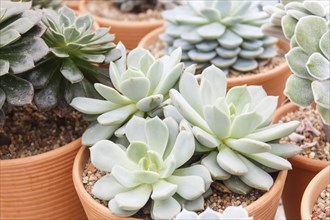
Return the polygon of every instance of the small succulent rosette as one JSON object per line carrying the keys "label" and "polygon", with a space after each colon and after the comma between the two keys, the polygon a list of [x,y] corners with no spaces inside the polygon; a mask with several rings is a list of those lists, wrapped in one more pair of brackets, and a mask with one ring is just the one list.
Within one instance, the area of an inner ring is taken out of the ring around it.
{"label": "small succulent rosette", "polygon": [[307,16],[300,19],[296,26],[294,37],[290,40],[293,47],[286,56],[288,64],[293,73],[288,79],[284,93],[291,101],[301,106],[309,106],[314,102],[316,103],[316,107],[322,118],[325,124],[330,124],[330,35],[329,20],[315,16]]}
{"label": "small succulent rosette", "polygon": [[92,193],[98,198],[104,200],[109,200],[109,208],[112,213],[117,216],[129,216],[133,215],[143,208],[151,199],[151,217],[154,219],[172,219],[182,210],[181,200],[192,201],[203,199],[203,193],[209,188],[212,181],[211,177],[207,169],[202,165],[182,166],[193,156],[195,149],[194,136],[190,131],[180,130],[178,125],[175,120],[171,118],[167,118],[162,121],[157,117],[150,119],[146,119],[139,117],[133,117],[128,123],[126,127],[126,135],[130,143],[127,149],[119,145],[107,140],[100,141],[90,148],[92,163],[99,169],[110,173],[96,182],[93,188]]}
{"label": "small succulent rosette", "polygon": [[166,21],[165,28],[165,33],[160,37],[166,43],[166,51],[171,51],[175,48],[181,47],[183,51],[182,59],[188,64],[196,63],[198,69],[202,69],[212,64],[220,68],[226,72],[231,68],[241,72],[246,72],[258,68],[258,60],[268,59],[277,55],[276,45],[277,39],[273,37],[265,36],[261,30],[261,25],[267,22],[269,17],[268,14],[258,9],[258,1],[234,1],[226,0],[222,1],[214,0],[208,1],[187,1],[187,5],[182,6],[163,12],[163,16]]}
{"label": "small succulent rosette", "polygon": [[117,47],[121,51],[122,55],[121,59],[110,64],[110,77],[114,88],[98,83],[94,85],[98,93],[106,100],[79,97],[74,99],[71,104],[77,110],[85,114],[92,115],[98,120],[83,133],[82,141],[84,145],[94,145],[97,141],[108,139],[115,133],[118,137],[123,135],[125,129],[125,125],[133,116],[146,117],[153,117],[162,106],[168,99],[169,90],[175,87],[180,77],[184,71],[184,64],[180,62],[181,56],[181,49],[174,50],[170,56],[164,56],[160,59],[156,60],[149,51],[141,48],[137,48],[131,51],[126,58],[126,49],[120,42]]}
{"label": "small succulent rosette", "polygon": [[73,97],[81,96],[88,97],[99,97],[93,87],[93,83],[98,82],[108,83],[107,72],[100,67],[95,66],[95,64],[105,64],[111,61],[119,58],[119,51],[113,50],[115,48],[114,39],[114,35],[108,33],[109,28],[100,28],[93,31],[93,17],[90,15],[85,15],[75,16],[74,11],[65,6],[57,11],[50,9],[43,9],[42,24],[47,28],[42,37],[50,49],[50,53],[42,60],[32,70],[27,73],[26,77],[33,85],[36,91],[34,101],[40,110],[48,110],[56,107],[64,101],[70,103]]}
{"label": "small succulent rosette", "polygon": [[38,24],[42,17],[41,11],[35,10],[31,10],[31,2],[16,2],[1,0],[0,9],[0,93],[0,126],[4,120],[4,113],[1,109],[6,100],[9,104],[19,106],[31,103],[34,94],[33,85],[19,75],[17,75],[35,67],[35,63],[42,59],[49,51],[49,49],[45,43],[40,37],[44,30],[38,26]]}
{"label": "small succulent rosette", "polygon": [[204,155],[200,163],[208,168],[214,180],[223,180],[224,184],[232,191],[237,193],[246,194],[253,188],[261,190],[269,190],[273,183],[273,177],[268,173],[291,169],[291,164],[285,159],[298,153],[302,150],[297,146],[290,144],[280,144],[275,141],[292,133],[300,125],[298,121],[270,125],[272,116],[277,106],[277,97],[267,95],[262,86],[239,86],[231,88],[226,95],[226,76],[221,70],[214,66],[210,66],[204,70],[199,77],[187,72],[182,75],[179,85],[179,90],[170,90],[171,105],[164,108],[165,117],[174,117],[183,126],[194,134],[196,141],[196,151]]}
{"label": "small succulent rosette", "polygon": [[294,36],[295,28],[299,20],[304,17],[313,15],[324,18],[329,18],[330,6],[330,2],[321,0],[317,1],[303,0],[281,0],[276,6],[268,5],[263,8],[265,12],[266,12],[271,16],[270,21],[262,26],[262,29],[265,34],[271,35],[279,38],[285,40],[285,39],[290,40]]}
{"label": "small succulent rosette", "polygon": [[213,210],[209,208],[208,208],[204,211],[198,215],[197,213],[191,211],[185,210],[185,209],[176,216],[175,220],[244,220],[253,220],[253,217],[249,217],[249,216],[246,210],[241,206],[236,207],[234,206],[230,206],[226,208],[222,214]]}

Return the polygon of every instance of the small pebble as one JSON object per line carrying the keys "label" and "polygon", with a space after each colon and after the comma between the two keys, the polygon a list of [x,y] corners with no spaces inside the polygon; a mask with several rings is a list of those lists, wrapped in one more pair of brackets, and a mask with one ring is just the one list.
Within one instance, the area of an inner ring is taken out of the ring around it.
{"label": "small pebble", "polygon": [[288,113],[288,114],[281,118],[280,122],[288,122],[293,120],[297,120],[302,122],[300,126],[296,129],[295,133],[300,136],[304,136],[304,138],[292,138],[292,136],[285,137],[280,140],[280,143],[290,143],[295,144],[303,149],[301,155],[308,158],[321,160],[324,161],[330,161],[330,143],[326,141],[325,134],[323,128],[323,124],[320,116],[315,109],[309,107],[306,108],[300,108],[297,111]]}
{"label": "small pebble", "polygon": [[313,210],[311,215],[311,219],[314,220],[330,220],[330,184],[328,185],[327,185],[326,189],[321,192],[317,200],[317,203],[314,205]]}

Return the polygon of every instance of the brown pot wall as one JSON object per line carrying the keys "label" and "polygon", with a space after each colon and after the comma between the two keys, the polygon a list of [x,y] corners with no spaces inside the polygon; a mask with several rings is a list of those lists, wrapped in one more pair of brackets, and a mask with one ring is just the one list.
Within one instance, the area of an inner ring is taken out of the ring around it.
{"label": "brown pot wall", "polygon": [[[120,41],[124,44],[127,49],[134,49],[142,38],[151,31],[163,25],[164,21],[163,20],[151,21],[138,21],[134,22],[130,21],[119,21],[113,20],[95,15],[93,15],[94,19],[98,22],[101,27],[111,27],[111,33],[115,34],[115,43],[118,43]],[[86,6],[86,0],[81,0],[79,4],[79,10],[83,13],[90,13]]]}
{"label": "brown pot wall", "polygon": [[330,183],[330,166],[325,167],[321,172],[316,175],[308,185],[303,195],[303,197],[301,205],[301,218],[305,220],[310,220],[313,208],[321,192],[326,189],[327,185],[329,185]]}
{"label": "brown pot wall", "polygon": [[74,188],[71,175],[72,165],[77,152],[81,146],[81,140],[79,139],[60,148],[38,155],[20,159],[4,160],[0,160],[0,219],[8,220],[19,219],[25,220],[29,219],[33,220],[56,219],[86,219],[86,216]]}
{"label": "brown pot wall", "polygon": [[[79,151],[75,159],[73,170],[73,181],[77,192],[81,202],[85,210],[87,216],[89,220],[98,219],[111,219],[115,220],[119,219],[132,220],[137,218],[120,218],[111,214],[109,209],[98,203],[88,194],[84,187],[82,183],[82,174],[85,166],[89,157],[89,149],[86,147],[82,147]],[[270,191],[266,193],[256,201],[250,205],[246,208],[250,216],[254,216],[254,220],[274,219],[278,206],[284,184],[287,175],[287,171],[281,171],[278,176],[273,186]]]}
{"label": "brown pot wall", "polygon": [[64,3],[66,6],[74,10],[78,10],[79,8],[79,1],[81,0],[65,0]]}
{"label": "brown pot wall", "polygon": [[[285,88],[286,81],[291,74],[291,72],[286,62],[279,66],[262,74],[247,76],[236,78],[231,78],[227,80],[227,90],[235,86],[244,85],[261,85],[266,91],[268,95],[279,96],[279,100],[278,102],[280,106],[284,102],[286,98],[283,92]],[[164,28],[162,27],[153,31],[148,34],[140,41],[139,46],[144,47],[142,48],[147,48],[158,41],[160,34],[164,32]],[[278,46],[286,52],[290,49],[289,43],[282,41],[278,42]]]}
{"label": "brown pot wall", "polygon": [[[323,161],[310,159],[302,156],[300,154],[289,159],[292,165],[293,169],[289,171],[286,182],[284,188],[282,198],[285,212],[287,219],[300,219],[300,207],[303,194],[307,186],[314,176],[318,173],[328,165],[330,165],[330,162]],[[277,122],[284,116],[288,113],[295,111],[300,108],[292,103],[290,103],[280,107],[275,113],[273,117],[273,122]]]}

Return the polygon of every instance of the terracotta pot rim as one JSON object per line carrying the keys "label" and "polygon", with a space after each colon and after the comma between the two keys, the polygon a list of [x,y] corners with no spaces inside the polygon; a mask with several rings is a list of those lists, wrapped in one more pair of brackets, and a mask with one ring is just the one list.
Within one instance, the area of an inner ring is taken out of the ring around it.
{"label": "terracotta pot rim", "polygon": [[164,24],[164,20],[148,21],[121,21],[115,20],[108,18],[106,18],[93,14],[89,11],[88,10],[86,6],[86,0],[81,0],[79,3],[79,11],[83,13],[88,13],[92,14],[94,18],[98,23],[107,25],[108,26],[119,26],[123,28],[133,28],[138,29],[142,27],[149,26],[158,26]]}
{"label": "terracotta pot rim", "polygon": [[[87,146],[82,146],[82,147],[78,152],[76,157],[74,161],[73,170],[73,174],[72,174],[74,185],[78,194],[85,200],[98,210],[103,213],[107,213],[107,215],[111,215],[111,214],[108,208],[100,204],[94,200],[91,196],[85,189],[82,182],[81,178],[82,178],[80,173],[79,172],[79,165],[82,161],[82,159],[85,153],[89,150]],[[246,208],[250,215],[254,212],[254,210],[263,205],[264,201],[268,198],[273,198],[276,194],[281,193],[288,171],[284,170],[279,172],[277,177],[273,185],[269,191],[265,193],[257,200],[248,206]],[[138,219],[136,218],[129,218],[132,219]]]}
{"label": "terracotta pot rim", "polygon": [[20,164],[27,163],[35,162],[43,160],[50,158],[57,157],[59,153],[60,154],[64,154],[67,151],[71,149],[73,145],[77,145],[81,143],[81,138],[79,138],[58,148],[51,150],[50,151],[35,155],[22,158],[10,159],[0,160],[0,166],[12,166],[16,164]]}
{"label": "terracotta pot rim", "polygon": [[[250,84],[256,82],[262,82],[275,77],[276,75],[281,74],[286,71],[290,71],[289,66],[288,68],[287,62],[283,62],[283,63],[273,69],[269,70],[264,73],[260,74],[245,76],[235,78],[231,78],[227,79],[228,88],[232,86],[230,85],[235,85],[241,82],[243,82],[247,84]],[[146,36],[142,38],[138,45],[139,46],[146,48],[146,47],[151,39],[156,35],[158,35],[164,32],[164,27],[160,27],[156,29],[147,34]],[[287,52],[289,48],[289,44],[287,42],[280,40],[277,45],[282,49]]]}
{"label": "terracotta pot rim", "polygon": [[[330,165],[326,167],[315,176],[308,185],[303,195],[302,201],[301,204],[301,215],[302,219],[311,219],[310,215],[311,215],[312,208],[311,205],[316,203],[318,197],[321,192],[325,189],[328,184],[330,184],[330,177],[329,179],[330,173]],[[315,201],[310,201],[312,200],[311,195],[317,196],[316,197]]]}
{"label": "terracotta pot rim", "polygon": [[[289,159],[291,163],[292,163],[297,166],[301,167],[307,170],[313,171],[317,171],[321,170],[328,165],[330,165],[330,161],[323,161],[315,159],[308,158],[301,155],[297,155]],[[293,111],[298,110],[299,106],[295,105],[295,104],[290,102],[281,106],[278,108],[273,116],[273,123],[278,121],[282,115],[286,114]]]}

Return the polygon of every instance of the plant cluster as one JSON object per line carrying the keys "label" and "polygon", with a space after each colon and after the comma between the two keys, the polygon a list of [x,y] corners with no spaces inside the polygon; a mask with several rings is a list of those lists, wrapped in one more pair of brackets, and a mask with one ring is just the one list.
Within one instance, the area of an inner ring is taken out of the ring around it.
{"label": "plant cluster", "polygon": [[[99,169],[109,173],[94,185],[93,193],[98,199],[109,200],[109,210],[117,216],[132,216],[151,201],[151,217],[158,219],[173,219],[183,208],[195,211],[204,209],[204,197],[209,190],[212,181],[221,180],[231,191],[246,195],[252,188],[268,191],[273,184],[273,178],[269,173],[291,169],[291,164],[285,159],[299,153],[301,149],[293,144],[277,144],[276,140],[288,135],[299,126],[299,122],[295,121],[271,125],[271,118],[277,106],[277,97],[268,96],[260,86],[242,86],[231,88],[226,95],[226,74],[215,66],[207,67],[200,75],[195,76],[195,65],[185,68],[180,62],[181,50],[175,50],[171,55],[155,60],[145,49],[137,48],[119,60],[110,64],[110,76],[115,89],[95,84],[96,89],[107,100],[100,100],[76,97],[70,105],[86,114],[96,114],[98,122],[86,131],[91,143],[97,141],[91,148],[91,161]],[[120,43],[118,47],[125,55],[126,51]]]}
{"label": "plant cluster", "polygon": [[323,18],[315,16],[307,16],[300,19],[296,25],[293,37],[291,39],[292,48],[286,56],[288,64],[293,73],[287,81],[286,88],[284,92],[289,99],[300,106],[308,106],[315,102],[318,111],[326,124],[330,124],[330,34],[329,21]]}
{"label": "plant cluster", "polygon": [[92,64],[106,64],[111,61],[119,58],[119,53],[112,49],[116,46],[113,42],[115,36],[108,33],[109,28],[99,28],[93,31],[93,17],[90,15],[85,15],[75,16],[73,11],[66,6],[56,11],[48,9],[43,9],[43,13],[42,24],[48,28],[43,37],[44,40],[50,49],[50,54],[37,64],[36,68],[29,72],[26,77],[33,85],[36,90],[34,101],[39,108],[43,110],[48,110],[55,107],[64,99],[69,104],[73,97],[79,96],[90,97],[97,97],[97,94],[93,87],[93,83],[98,82],[102,82],[106,84],[108,80],[107,71]]}
{"label": "plant cluster", "polygon": [[249,71],[258,67],[258,60],[271,58],[277,55],[276,47],[277,39],[273,37],[265,36],[261,30],[261,25],[267,22],[269,17],[268,14],[258,9],[258,1],[188,1],[188,4],[163,12],[163,16],[166,21],[165,28],[165,32],[160,38],[165,42],[167,51],[171,51],[175,48],[181,47],[183,50],[182,60],[189,64],[194,63],[198,63],[198,69],[203,68],[212,64],[220,68],[226,72],[231,68],[243,72]]}
{"label": "plant cluster", "polygon": [[299,20],[304,17],[309,16],[316,16],[325,18],[329,16],[330,6],[329,1],[325,1],[319,0],[320,1],[297,0],[282,0],[275,6],[265,6],[263,10],[271,16],[270,23],[263,24],[262,29],[264,33],[275,36],[281,39],[286,39],[290,40],[294,35],[296,26]]}
{"label": "plant cluster", "polygon": [[141,48],[137,48],[131,51],[126,58],[126,49],[120,42],[117,47],[121,52],[122,56],[118,61],[110,63],[110,77],[114,88],[100,84],[95,84],[95,88],[102,97],[107,100],[78,97],[72,100],[71,106],[83,113],[88,115],[92,115],[97,118],[97,122],[91,125],[84,133],[82,139],[83,144],[88,145],[94,144],[100,140],[108,139],[116,132],[116,136],[122,136],[122,131],[125,127],[125,123],[134,115],[142,117],[151,117],[158,113],[158,110],[168,98],[169,90],[174,87],[177,83],[184,70],[184,64],[180,63],[181,55],[181,50],[178,49],[172,52],[169,56],[165,56],[161,59],[157,60],[146,50]]}
{"label": "plant cluster", "polygon": [[144,12],[148,10],[161,9],[170,9],[180,4],[180,0],[112,0],[112,4],[124,12],[137,13],[139,13]]}
{"label": "plant cluster", "polygon": [[6,100],[9,104],[19,106],[31,103],[34,93],[32,85],[27,81],[18,75],[35,67],[35,63],[42,59],[49,51],[48,47],[40,37],[44,30],[37,24],[41,19],[42,15],[40,11],[35,11],[31,10],[31,2],[21,2],[1,1],[0,8],[0,92],[0,124],[4,123],[4,114],[1,109]]}

